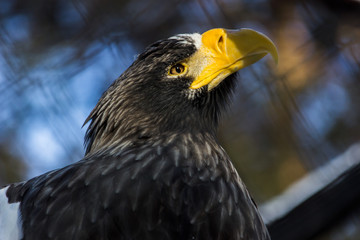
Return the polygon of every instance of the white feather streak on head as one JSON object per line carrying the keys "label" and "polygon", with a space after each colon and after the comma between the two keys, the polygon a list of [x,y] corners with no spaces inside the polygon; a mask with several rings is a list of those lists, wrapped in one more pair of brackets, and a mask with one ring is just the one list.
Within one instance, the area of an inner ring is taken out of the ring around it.
{"label": "white feather streak on head", "polygon": [[171,39],[180,40],[180,43],[189,44],[191,44],[188,40],[187,42],[187,38],[191,38],[194,42],[192,44],[194,44],[196,47],[196,49],[200,49],[200,48],[202,44],[202,40],[201,42],[202,36],[198,33],[194,33],[192,34],[180,34],[173,36],[168,39]]}

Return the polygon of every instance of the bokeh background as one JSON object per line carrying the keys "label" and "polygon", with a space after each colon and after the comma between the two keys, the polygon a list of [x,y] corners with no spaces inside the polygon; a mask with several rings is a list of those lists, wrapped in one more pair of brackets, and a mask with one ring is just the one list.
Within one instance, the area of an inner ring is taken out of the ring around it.
{"label": "bokeh background", "polygon": [[[201,33],[213,27],[237,28],[248,27],[266,33],[276,44],[279,51],[279,63],[276,67],[267,58],[252,66],[241,70],[233,102],[223,119],[219,131],[220,139],[257,202],[262,203],[279,194],[295,181],[335,157],[360,140],[360,1],[356,0],[178,0],[140,0],[134,1],[112,0],[0,0],[0,185],[16,181],[21,181],[45,172],[80,160],[84,154],[83,137],[87,126],[82,127],[83,122],[107,87],[131,64],[137,54],[152,42],[178,33],[197,32]],[[316,239],[360,239],[360,219],[354,214]]]}

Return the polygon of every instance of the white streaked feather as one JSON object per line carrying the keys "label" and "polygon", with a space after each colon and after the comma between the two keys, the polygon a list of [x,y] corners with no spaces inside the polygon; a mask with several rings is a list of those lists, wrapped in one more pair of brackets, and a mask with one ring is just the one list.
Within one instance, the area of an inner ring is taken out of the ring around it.
{"label": "white streaked feather", "polygon": [[20,212],[19,206],[20,204],[19,202],[10,204],[6,195],[6,192],[9,187],[4,188],[0,189],[0,240],[12,240],[21,239],[22,237],[22,232]]}
{"label": "white streaked feather", "polygon": [[192,38],[197,49],[201,49],[200,48],[202,44],[202,40],[201,42],[202,36],[198,33],[194,33],[192,34],[180,34],[173,36],[168,39],[171,39],[182,40],[181,43],[188,44],[190,43],[184,39],[186,39],[186,37],[188,37]]}

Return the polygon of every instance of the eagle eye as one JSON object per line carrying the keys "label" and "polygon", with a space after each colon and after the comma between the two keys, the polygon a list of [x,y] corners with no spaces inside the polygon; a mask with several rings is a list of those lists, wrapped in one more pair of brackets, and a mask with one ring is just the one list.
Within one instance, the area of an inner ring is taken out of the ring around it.
{"label": "eagle eye", "polygon": [[175,76],[180,75],[185,73],[187,69],[187,66],[181,63],[178,63],[174,65],[170,68],[169,73],[170,76]]}

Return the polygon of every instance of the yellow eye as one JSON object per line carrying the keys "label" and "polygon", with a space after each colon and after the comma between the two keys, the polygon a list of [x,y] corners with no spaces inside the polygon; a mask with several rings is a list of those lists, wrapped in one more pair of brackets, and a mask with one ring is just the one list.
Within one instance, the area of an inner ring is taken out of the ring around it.
{"label": "yellow eye", "polygon": [[170,68],[169,73],[169,75],[174,75],[172,76],[180,75],[186,72],[187,67],[183,64],[179,63],[177,64],[176,64]]}

